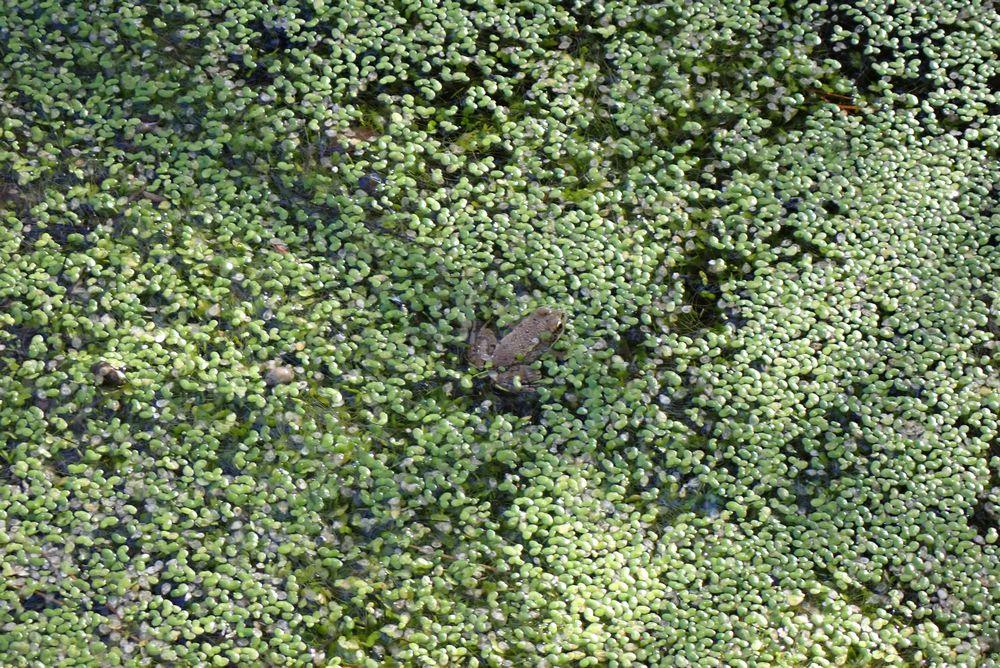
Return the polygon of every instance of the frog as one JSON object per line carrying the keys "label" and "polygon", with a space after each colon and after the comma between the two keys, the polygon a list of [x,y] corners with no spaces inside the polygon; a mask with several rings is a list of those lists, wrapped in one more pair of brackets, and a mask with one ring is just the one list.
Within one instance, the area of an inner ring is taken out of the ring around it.
{"label": "frog", "polygon": [[540,372],[527,365],[541,357],[561,334],[564,328],[566,317],[563,311],[549,307],[540,307],[533,311],[513,326],[504,337],[498,340],[495,332],[487,326],[480,327],[471,338],[467,357],[471,366],[478,369],[488,369],[491,380],[497,388],[510,392],[523,392],[534,391],[541,376]]}

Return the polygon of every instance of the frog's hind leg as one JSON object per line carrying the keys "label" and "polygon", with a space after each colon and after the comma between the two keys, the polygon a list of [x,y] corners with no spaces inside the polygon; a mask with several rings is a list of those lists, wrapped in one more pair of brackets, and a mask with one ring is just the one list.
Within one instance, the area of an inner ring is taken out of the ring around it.
{"label": "frog's hind leg", "polygon": [[534,391],[534,384],[540,380],[542,375],[539,371],[525,365],[518,365],[499,373],[495,375],[494,381],[498,388],[509,392],[528,391]]}
{"label": "frog's hind leg", "polygon": [[471,365],[477,368],[483,368],[491,358],[497,346],[497,338],[494,332],[487,327],[483,327],[473,333],[470,340],[470,345],[468,353],[468,360]]}

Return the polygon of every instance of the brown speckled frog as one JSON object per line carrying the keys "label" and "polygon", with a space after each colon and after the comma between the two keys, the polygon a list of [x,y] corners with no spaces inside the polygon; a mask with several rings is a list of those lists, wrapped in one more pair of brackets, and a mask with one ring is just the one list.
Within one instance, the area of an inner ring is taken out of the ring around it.
{"label": "brown speckled frog", "polygon": [[557,309],[542,307],[532,312],[511,328],[505,336],[498,341],[495,333],[487,327],[480,328],[472,337],[468,354],[469,363],[477,369],[489,368],[491,379],[498,388],[508,391],[530,391],[542,375],[527,365],[540,357],[561,334],[565,323],[565,314]]}

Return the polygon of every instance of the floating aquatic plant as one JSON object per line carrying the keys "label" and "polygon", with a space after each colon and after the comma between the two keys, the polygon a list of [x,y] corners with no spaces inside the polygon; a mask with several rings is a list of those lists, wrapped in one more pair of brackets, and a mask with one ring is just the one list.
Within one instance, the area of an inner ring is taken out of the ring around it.
{"label": "floating aquatic plant", "polygon": [[[998,400],[998,125],[995,9],[966,2],[620,3],[236,2],[10,2],[0,13],[0,664],[51,665],[187,664],[208,665],[979,665],[996,659],[1000,604]],[[468,335],[483,319],[507,330],[526,312],[557,303],[572,323],[551,352],[533,362],[538,392],[503,393],[468,370]]]}

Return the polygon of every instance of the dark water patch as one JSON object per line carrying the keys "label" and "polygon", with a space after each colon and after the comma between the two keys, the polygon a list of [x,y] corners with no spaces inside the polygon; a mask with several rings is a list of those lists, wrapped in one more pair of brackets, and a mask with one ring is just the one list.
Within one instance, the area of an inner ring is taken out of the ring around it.
{"label": "dark water patch", "polygon": [[527,418],[531,423],[536,424],[540,422],[542,410],[542,404],[539,394],[534,391],[529,390],[520,392],[511,392],[497,391],[493,396],[498,412],[509,413],[521,418]]}
{"label": "dark water patch", "polygon": [[992,469],[990,480],[985,490],[980,494],[972,508],[968,519],[969,523],[983,539],[991,531],[1000,527],[1000,472]]}
{"label": "dark water patch", "polygon": [[36,220],[22,228],[22,236],[20,248],[20,252],[30,252],[43,234],[48,234],[58,245],[77,250],[85,250],[92,247],[95,241],[91,234],[95,229],[95,225],[60,223],[41,223]]}
{"label": "dark water patch", "polygon": [[289,33],[287,20],[283,19],[276,21],[258,18],[248,22],[245,26],[255,34],[249,43],[258,53],[282,53],[288,50],[293,44],[293,38]]}
{"label": "dark water patch", "polygon": [[634,377],[640,370],[637,363],[645,356],[644,342],[648,340],[648,334],[645,327],[638,322],[620,333],[615,345],[615,353],[628,364],[627,377]]}
{"label": "dark water patch", "polygon": [[38,592],[20,600],[20,604],[23,610],[33,612],[39,612],[60,607],[62,603],[60,599],[50,594]]}
{"label": "dark water patch", "polygon": [[[846,3],[838,4],[834,3],[822,19],[819,35],[822,44],[826,46],[825,56],[839,62],[839,73],[850,81],[860,90],[865,90],[880,78],[872,67],[877,61],[871,50],[879,53],[877,47],[873,47],[866,27],[862,22],[864,15],[862,11]],[[845,32],[853,37],[843,36]],[[839,33],[841,37],[834,37]]]}

